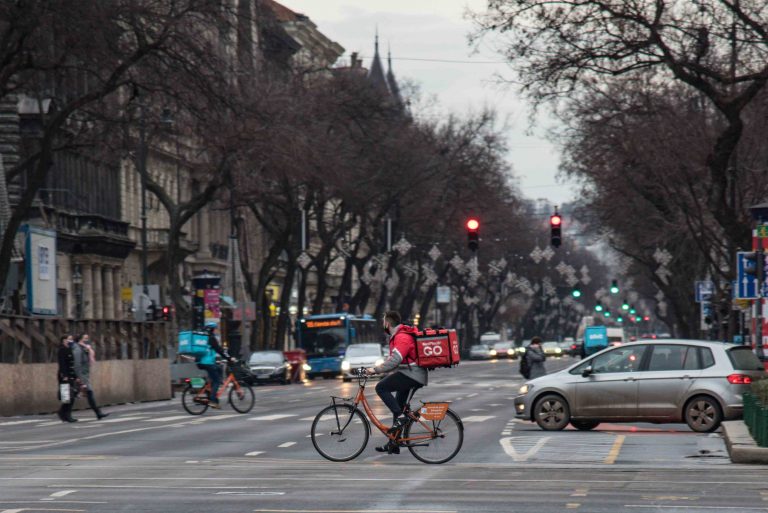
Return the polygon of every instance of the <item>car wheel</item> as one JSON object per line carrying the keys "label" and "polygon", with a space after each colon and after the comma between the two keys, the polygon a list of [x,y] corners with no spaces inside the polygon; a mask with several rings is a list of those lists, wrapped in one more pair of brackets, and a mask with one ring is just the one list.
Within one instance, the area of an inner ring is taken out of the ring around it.
{"label": "car wheel", "polygon": [[578,430],[587,431],[591,430],[597,427],[600,423],[599,421],[589,420],[571,420],[571,425]]}
{"label": "car wheel", "polygon": [[721,408],[717,400],[709,396],[696,396],[687,403],[684,412],[685,421],[692,430],[698,432],[705,433],[714,431],[720,426],[723,417]]}
{"label": "car wheel", "polygon": [[536,423],[543,429],[549,431],[558,431],[564,429],[570,421],[570,412],[568,404],[561,396],[553,394],[548,394],[538,399],[533,410]]}

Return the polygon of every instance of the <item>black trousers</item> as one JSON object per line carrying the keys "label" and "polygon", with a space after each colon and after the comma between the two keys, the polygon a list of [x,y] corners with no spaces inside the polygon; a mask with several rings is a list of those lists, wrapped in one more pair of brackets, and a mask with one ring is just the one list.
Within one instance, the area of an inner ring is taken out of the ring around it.
{"label": "black trousers", "polygon": [[402,413],[411,390],[422,386],[421,384],[400,372],[396,372],[387,376],[377,383],[375,389],[378,395],[393,414],[393,418],[397,419]]}

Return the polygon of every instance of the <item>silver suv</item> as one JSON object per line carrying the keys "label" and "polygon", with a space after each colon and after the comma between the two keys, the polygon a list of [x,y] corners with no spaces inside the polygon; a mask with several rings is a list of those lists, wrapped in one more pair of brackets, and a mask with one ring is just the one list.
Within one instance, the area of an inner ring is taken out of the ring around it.
{"label": "silver suv", "polygon": [[766,377],[763,365],[750,348],[714,342],[687,340],[660,340],[635,342],[604,350],[562,371],[532,380],[524,384],[515,400],[516,417],[535,421],[544,430],[562,430],[569,422],[579,430],[594,429],[601,421],[671,423],[685,421],[692,430],[700,432],[715,431],[722,421],[740,417],[743,409],[742,396],[752,381]]}

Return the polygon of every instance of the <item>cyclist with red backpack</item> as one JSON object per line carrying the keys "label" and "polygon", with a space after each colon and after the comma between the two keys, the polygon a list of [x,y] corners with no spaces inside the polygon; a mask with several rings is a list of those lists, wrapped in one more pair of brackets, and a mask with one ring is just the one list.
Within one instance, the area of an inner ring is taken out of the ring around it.
{"label": "cyclist with red backpack", "polygon": [[[416,388],[420,388],[427,385],[428,377],[427,369],[416,366],[417,356],[415,337],[418,329],[401,323],[400,314],[396,311],[387,311],[383,320],[384,331],[389,335],[389,344],[390,354],[386,361],[376,367],[366,369],[366,373],[370,375],[392,372],[376,385],[376,392],[393,414],[393,424],[390,431],[394,433],[402,428],[406,421],[403,411],[410,392]],[[399,447],[389,442],[383,446],[375,447],[377,451],[392,454],[399,454]]]}

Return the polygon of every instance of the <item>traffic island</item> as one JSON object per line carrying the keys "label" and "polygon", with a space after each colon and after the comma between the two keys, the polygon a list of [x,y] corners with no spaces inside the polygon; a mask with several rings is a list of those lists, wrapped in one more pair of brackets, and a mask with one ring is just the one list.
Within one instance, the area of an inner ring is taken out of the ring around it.
{"label": "traffic island", "polygon": [[759,447],[753,438],[744,422],[740,420],[728,421],[722,423],[723,433],[730,458],[733,463],[764,464],[768,464],[768,448]]}

